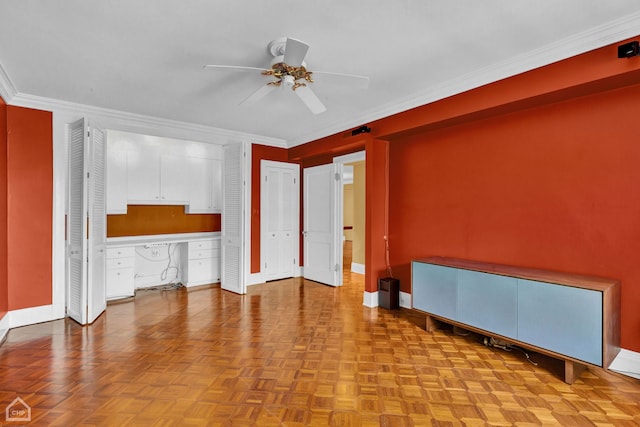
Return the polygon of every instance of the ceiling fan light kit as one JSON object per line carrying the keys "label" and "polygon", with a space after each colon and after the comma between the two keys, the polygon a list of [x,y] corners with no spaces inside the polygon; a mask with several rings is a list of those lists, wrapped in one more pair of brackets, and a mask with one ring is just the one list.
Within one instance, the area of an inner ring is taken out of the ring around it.
{"label": "ceiling fan light kit", "polygon": [[[314,82],[311,71],[307,70],[304,60],[309,49],[309,44],[296,39],[285,37],[281,37],[270,42],[267,47],[267,51],[273,56],[268,70],[255,67],[224,65],[205,65],[204,68],[217,69],[259,70],[263,76],[270,76],[276,79],[268,82],[240,103],[242,105],[248,105],[253,104],[271,92],[275,87],[291,88],[313,114],[323,113],[327,109],[307,84]],[[368,77],[336,73],[323,73],[340,77],[356,79],[361,83],[368,84]]]}

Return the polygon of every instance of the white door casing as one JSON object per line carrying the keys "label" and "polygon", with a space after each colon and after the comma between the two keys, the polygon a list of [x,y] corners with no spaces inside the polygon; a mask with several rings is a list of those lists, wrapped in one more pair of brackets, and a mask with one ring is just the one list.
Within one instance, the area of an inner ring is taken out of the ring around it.
{"label": "white door casing", "polygon": [[341,235],[341,231],[337,229],[337,216],[335,199],[336,187],[343,184],[339,172],[339,164],[328,164],[304,169],[303,194],[304,223],[303,227],[304,257],[304,278],[333,286],[341,286],[340,262],[337,257],[340,251],[337,250],[336,237]]}
{"label": "white door casing", "polygon": [[295,276],[299,262],[299,164],[261,160],[261,233],[261,270],[265,281],[281,279]]}

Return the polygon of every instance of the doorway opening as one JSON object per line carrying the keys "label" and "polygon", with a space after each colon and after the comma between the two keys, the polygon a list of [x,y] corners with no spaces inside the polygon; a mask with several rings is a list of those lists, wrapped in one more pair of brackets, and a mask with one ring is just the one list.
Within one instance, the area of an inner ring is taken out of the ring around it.
{"label": "doorway opening", "polygon": [[340,243],[341,256],[339,258],[342,265],[340,269],[344,274],[365,274],[365,216],[366,188],[365,151],[334,158],[333,163],[338,165],[342,179],[342,184],[336,194],[336,203],[339,207],[337,219],[341,225],[338,230],[341,234],[337,239]]}

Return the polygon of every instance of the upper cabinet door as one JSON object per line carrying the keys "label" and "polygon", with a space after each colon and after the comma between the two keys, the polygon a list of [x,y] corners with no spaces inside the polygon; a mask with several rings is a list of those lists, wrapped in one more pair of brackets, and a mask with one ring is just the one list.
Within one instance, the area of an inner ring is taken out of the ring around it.
{"label": "upper cabinet door", "polygon": [[106,214],[127,214],[127,199],[128,195],[127,176],[127,152],[119,150],[107,150],[106,175]]}
{"label": "upper cabinet door", "polygon": [[146,150],[142,151],[129,151],[127,154],[127,198],[130,204],[140,204],[151,203],[158,204],[161,202],[160,195],[160,154],[156,151]]}
{"label": "upper cabinet door", "polygon": [[188,170],[189,166],[186,157],[166,154],[161,154],[160,159],[160,199],[163,203],[176,204],[185,204],[189,202],[189,192],[190,182]]}
{"label": "upper cabinet door", "polygon": [[187,161],[188,165],[188,176],[190,180],[188,192],[189,196],[189,205],[187,208],[187,213],[221,213],[222,203],[221,187],[222,183],[222,166],[220,160],[194,157],[189,157]]}

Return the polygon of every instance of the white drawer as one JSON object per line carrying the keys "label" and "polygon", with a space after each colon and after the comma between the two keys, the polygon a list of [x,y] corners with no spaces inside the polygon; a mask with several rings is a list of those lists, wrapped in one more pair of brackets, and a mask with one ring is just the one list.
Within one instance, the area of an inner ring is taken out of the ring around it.
{"label": "white drawer", "polygon": [[207,283],[215,283],[219,281],[219,271],[218,260],[208,259],[198,259],[196,260],[190,260],[188,264],[188,280],[190,284],[195,282],[200,283],[206,282]]}
{"label": "white drawer", "polygon": [[107,270],[113,269],[128,268],[134,268],[134,257],[129,257],[127,258],[107,258],[106,262],[106,266]]}
{"label": "white drawer", "polygon": [[118,269],[106,269],[106,295],[107,299],[112,299],[133,296],[135,291],[134,288],[134,272],[133,268],[122,268]]}
{"label": "white drawer", "polygon": [[135,253],[134,247],[113,247],[111,248],[107,248],[106,253],[106,259],[113,258],[134,257]]}
{"label": "white drawer", "polygon": [[189,250],[188,260],[203,259],[209,259],[220,256],[220,249],[214,249],[191,250]]}
{"label": "white drawer", "polygon": [[188,242],[188,248],[190,252],[193,250],[209,249],[216,248],[220,248],[220,239],[208,239],[206,240],[202,240],[192,241]]}

